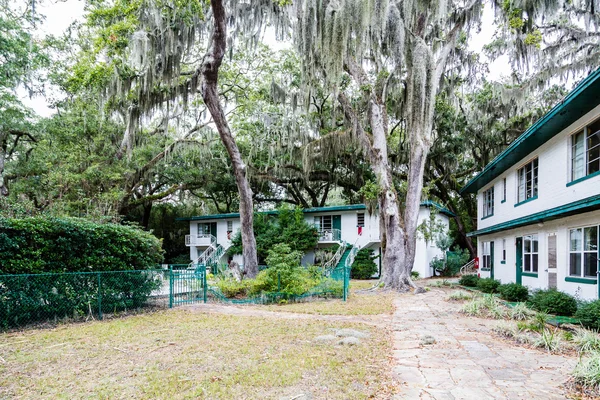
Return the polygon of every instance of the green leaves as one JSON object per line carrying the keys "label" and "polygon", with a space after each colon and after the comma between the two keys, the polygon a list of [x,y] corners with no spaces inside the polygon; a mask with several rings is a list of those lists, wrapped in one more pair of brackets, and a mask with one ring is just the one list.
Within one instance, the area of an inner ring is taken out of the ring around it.
{"label": "green leaves", "polygon": [[41,217],[14,219],[0,218],[0,253],[4,254],[0,262],[0,273],[16,274],[49,272],[104,271],[111,271],[153,268],[162,261],[161,241],[149,233],[133,227],[114,224],[98,224],[81,219]]}

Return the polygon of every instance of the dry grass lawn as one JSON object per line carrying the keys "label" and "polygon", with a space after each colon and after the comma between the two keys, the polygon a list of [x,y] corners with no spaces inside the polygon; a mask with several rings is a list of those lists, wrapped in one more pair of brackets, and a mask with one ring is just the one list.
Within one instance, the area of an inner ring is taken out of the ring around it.
{"label": "dry grass lawn", "polygon": [[[112,399],[116,398],[139,399],[270,399],[291,398],[309,392],[314,399],[340,399],[389,398],[393,389],[390,379],[392,340],[390,330],[364,324],[306,319],[281,319],[274,316],[258,317],[254,316],[207,314],[191,309],[184,308],[106,321],[66,325],[53,329],[0,334],[0,398],[47,398],[72,399],[89,398]],[[366,303],[387,303],[374,295],[353,296],[347,305],[330,302],[305,304],[317,311],[321,306],[324,313],[352,309],[367,313],[375,310]],[[317,336],[329,334],[339,328],[354,328],[370,334],[357,346],[348,347],[334,343],[325,344],[314,340]]]}
{"label": "dry grass lawn", "polygon": [[261,306],[256,308],[273,311],[314,314],[327,315],[369,315],[392,314],[394,309],[393,305],[393,301],[396,295],[391,292],[367,292],[357,293],[357,291],[368,289],[374,286],[377,281],[370,280],[368,281],[352,280],[350,286],[351,293],[346,302],[340,299],[322,300],[307,302]]}

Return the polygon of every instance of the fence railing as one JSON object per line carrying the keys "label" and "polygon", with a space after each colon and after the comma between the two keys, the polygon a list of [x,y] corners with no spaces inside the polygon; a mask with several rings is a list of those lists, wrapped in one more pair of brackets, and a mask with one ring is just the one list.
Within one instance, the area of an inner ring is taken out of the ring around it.
{"label": "fence railing", "polygon": [[209,234],[200,234],[196,235],[185,235],[185,246],[207,246],[216,243],[216,236]]}
{"label": "fence railing", "polygon": [[292,295],[282,292],[264,293],[249,299],[228,299],[207,281],[207,273],[205,265],[197,265],[195,269],[182,268],[186,264],[180,265],[169,265],[169,269],[93,272],[27,274],[17,275],[0,275],[0,330],[64,321],[77,321],[104,318],[119,314],[151,309],[172,307],[182,304],[206,302],[212,300],[239,303],[266,303],[282,301],[299,301],[308,297],[342,297],[345,301],[348,295],[350,268],[346,265],[340,265],[327,272],[321,283],[301,295]]}
{"label": "fence railing", "polygon": [[326,229],[328,230],[320,229],[317,225],[318,233],[318,241],[321,242],[340,242],[341,240],[341,230],[339,229]]}
{"label": "fence railing", "polygon": [[106,314],[111,314],[149,307],[167,307],[169,294],[167,282],[171,271],[162,270],[144,270],[122,271],[30,274],[14,275],[0,275],[0,329],[16,327],[46,321],[100,319]]}

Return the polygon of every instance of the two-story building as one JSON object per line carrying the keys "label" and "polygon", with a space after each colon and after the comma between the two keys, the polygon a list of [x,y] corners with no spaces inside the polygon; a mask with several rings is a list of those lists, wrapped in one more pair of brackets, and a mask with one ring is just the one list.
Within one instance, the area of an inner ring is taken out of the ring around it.
{"label": "two-story building", "polygon": [[554,288],[577,296],[582,299],[599,299],[598,272],[599,268],[600,192],[600,68],[587,77],[558,104],[512,143],[463,188],[464,192],[477,193],[478,209],[477,231],[469,234],[477,237],[479,265],[482,277],[492,277],[505,283],[516,282],[534,288]]}
{"label": "two-story building", "polygon": [[[378,213],[369,214],[364,204],[310,208],[303,211],[306,221],[317,228],[319,235],[317,248],[321,248],[344,242],[359,249],[366,248],[372,249],[376,255],[381,255],[381,244]],[[240,227],[239,213],[229,213],[198,216],[178,219],[190,221],[190,234],[186,236],[186,244],[190,249],[190,259],[195,262],[201,261],[213,254],[217,257],[219,262],[228,262],[225,252],[231,244],[231,240]],[[428,243],[419,235],[417,242],[415,262],[413,270],[418,272],[422,278],[432,276],[432,271],[429,266],[432,259],[437,256],[442,257],[442,252],[432,243]],[[447,230],[449,223],[449,217],[454,214],[438,204],[427,200],[421,204],[419,215],[419,223],[429,218],[433,207],[436,211],[436,217]],[[314,263],[315,255],[314,251],[306,254],[302,261],[305,265]],[[241,255],[235,255],[232,259],[240,264],[244,263]],[[268,214],[276,214],[278,211],[264,211]]]}

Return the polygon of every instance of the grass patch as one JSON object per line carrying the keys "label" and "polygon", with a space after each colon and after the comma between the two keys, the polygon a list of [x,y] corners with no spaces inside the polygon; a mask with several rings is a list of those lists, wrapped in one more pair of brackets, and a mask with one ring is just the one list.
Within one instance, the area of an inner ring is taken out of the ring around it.
{"label": "grass patch", "polygon": [[471,293],[462,290],[458,290],[453,292],[448,296],[448,300],[455,301],[462,301],[469,300],[473,299],[474,295]]}
{"label": "grass patch", "polygon": [[330,315],[369,315],[390,314],[394,312],[393,302],[397,294],[391,291],[386,291],[358,292],[370,288],[378,281],[355,281],[353,280],[350,285],[351,292],[346,302],[340,299],[336,299],[312,301],[286,304],[258,306],[258,308],[271,311],[288,312],[309,314]]}
{"label": "grass patch", "polygon": [[[309,392],[314,398],[346,399],[378,397],[385,398],[391,394],[387,372],[390,368],[388,357],[393,347],[390,333],[367,325],[296,319],[284,319],[208,314],[181,309],[110,321],[60,327],[55,329],[0,335],[0,398],[148,398],[165,399],[194,398],[229,399],[236,398],[255,399],[289,397]],[[359,344],[351,347],[316,342],[314,338],[341,328],[358,329],[370,335]]]}

